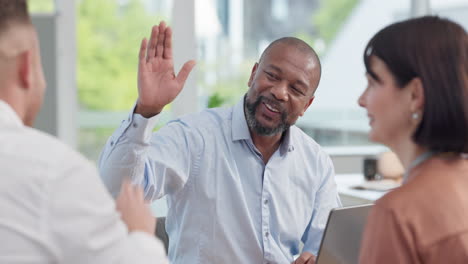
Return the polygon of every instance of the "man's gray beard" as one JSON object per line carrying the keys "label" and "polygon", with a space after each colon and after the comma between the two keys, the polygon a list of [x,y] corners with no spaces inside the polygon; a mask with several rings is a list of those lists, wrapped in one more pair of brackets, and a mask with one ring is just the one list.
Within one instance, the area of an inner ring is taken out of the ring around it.
{"label": "man's gray beard", "polygon": [[257,109],[260,104],[264,101],[268,103],[268,102],[272,101],[263,96],[259,96],[254,103],[249,103],[246,95],[244,100],[245,108],[245,115],[248,126],[252,131],[259,135],[266,136],[272,136],[277,134],[282,133],[288,129],[291,125],[286,122],[287,113],[283,112],[281,113],[280,122],[276,127],[266,127],[256,120],[255,115]]}

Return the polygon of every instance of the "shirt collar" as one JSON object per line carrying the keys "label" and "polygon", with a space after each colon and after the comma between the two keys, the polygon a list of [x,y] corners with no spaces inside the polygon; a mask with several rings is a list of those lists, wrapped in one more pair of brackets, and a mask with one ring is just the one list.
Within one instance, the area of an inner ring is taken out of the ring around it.
{"label": "shirt collar", "polygon": [[282,156],[286,154],[287,152],[291,152],[295,149],[292,143],[291,128],[292,130],[291,126],[289,129],[285,131],[283,135],[282,142],[279,148],[280,154]]}
{"label": "shirt collar", "polygon": [[17,126],[19,127],[23,126],[23,122],[22,121],[12,107],[4,101],[0,100],[0,123]]}
{"label": "shirt collar", "polygon": [[[252,141],[250,133],[245,116],[244,107],[244,103],[245,97],[241,97],[243,98],[235,105],[233,109],[232,124],[232,141],[244,140],[248,140]],[[294,147],[292,143],[291,128],[289,128],[283,135],[281,144],[279,148],[280,154],[282,156],[288,152],[294,151]]]}
{"label": "shirt collar", "polygon": [[233,109],[232,124],[232,139],[233,141],[242,140],[246,140],[251,139],[250,131],[249,131],[246,119],[245,120],[244,105],[244,98],[246,97],[242,97],[242,99],[235,105]]}

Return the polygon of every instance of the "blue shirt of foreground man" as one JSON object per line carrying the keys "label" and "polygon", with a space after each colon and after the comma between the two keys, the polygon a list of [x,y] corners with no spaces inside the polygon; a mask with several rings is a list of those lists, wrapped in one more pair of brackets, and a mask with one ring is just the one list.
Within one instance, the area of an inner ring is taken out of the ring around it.
{"label": "blue shirt of foreground man", "polygon": [[111,192],[116,196],[123,179],[128,176],[144,187],[146,198],[155,200],[167,195],[168,208],[167,229],[169,236],[169,258],[173,264],[202,263],[293,263],[293,255],[300,254],[300,242],[304,242],[304,249],[299,259],[294,263],[313,263],[316,255],[330,209],[341,205],[337,193],[332,162],[317,143],[293,125],[312,103],[321,73],[319,60],[312,48],[302,41],[294,38],[283,38],[272,43],[254,66],[248,84],[250,89],[235,107],[212,109],[186,116],[171,122],[157,132],[151,133],[163,107],[173,101],[178,94],[195,63],[191,60],[185,64],[178,75],[174,74],[172,56],[171,29],[163,23],[153,28],[149,42],[144,39],[141,45],[139,60],[138,85],[139,96],[135,109],[110,138],[101,156],[100,168],[104,182]]}

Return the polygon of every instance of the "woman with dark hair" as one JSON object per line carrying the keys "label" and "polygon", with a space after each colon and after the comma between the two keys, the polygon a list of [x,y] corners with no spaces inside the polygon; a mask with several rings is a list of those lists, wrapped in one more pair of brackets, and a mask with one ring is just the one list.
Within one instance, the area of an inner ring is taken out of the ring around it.
{"label": "woman with dark hair", "polygon": [[367,110],[371,128],[369,136],[371,140],[386,145],[396,153],[406,170],[403,185],[378,200],[369,216],[361,248],[360,263],[468,263],[468,160],[464,153],[468,153],[468,36],[466,31],[459,25],[449,20],[433,16],[426,16],[393,24],[383,29],[372,38],[365,49],[364,56],[368,86],[359,99],[359,104]]}

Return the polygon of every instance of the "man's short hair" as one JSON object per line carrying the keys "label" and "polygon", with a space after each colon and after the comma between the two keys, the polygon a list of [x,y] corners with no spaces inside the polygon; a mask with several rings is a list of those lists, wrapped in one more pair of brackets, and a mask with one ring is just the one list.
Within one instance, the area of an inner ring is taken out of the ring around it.
{"label": "man's short hair", "polygon": [[319,62],[320,62],[318,55],[316,53],[311,46],[304,41],[298,38],[292,37],[284,37],[277,39],[269,44],[262,54],[260,58],[260,62],[266,54],[270,51],[270,49],[278,44],[283,44],[288,46],[292,46],[294,47],[303,53],[311,56]]}
{"label": "man's short hair", "polygon": [[30,18],[28,13],[27,2],[26,0],[0,0],[0,32],[4,31],[7,27],[13,23],[26,24],[31,23]]}

